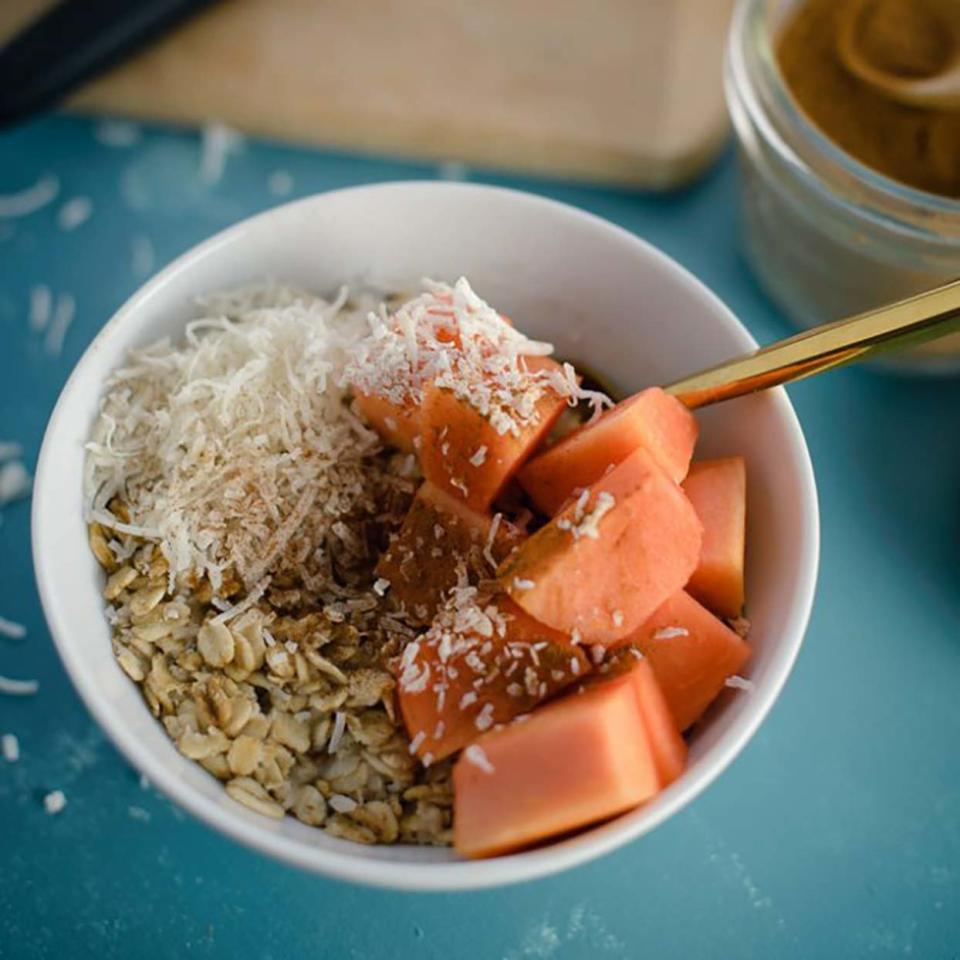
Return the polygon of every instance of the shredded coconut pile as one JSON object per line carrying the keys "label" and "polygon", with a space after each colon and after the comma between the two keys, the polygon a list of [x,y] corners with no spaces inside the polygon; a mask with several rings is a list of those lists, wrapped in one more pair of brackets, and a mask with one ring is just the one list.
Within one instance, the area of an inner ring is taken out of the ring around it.
{"label": "shredded coconut pile", "polygon": [[568,399],[571,406],[584,399],[598,409],[611,403],[604,394],[580,388],[572,365],[541,367],[538,359],[552,354],[552,345],[525,337],[472,290],[465,277],[450,285],[424,280],[426,291],[389,315],[385,307],[369,316],[370,333],[353,348],[344,379],[366,394],[376,395],[398,405],[421,403],[425,385],[431,382],[454,393],[488,419],[498,433],[518,435],[523,427],[536,423],[540,415],[537,403],[550,391]]}
{"label": "shredded coconut pile", "polygon": [[[203,303],[205,315],[189,324],[182,347],[165,340],[131,353],[130,364],[110,377],[88,452],[86,485],[90,519],[108,529],[157,542],[168,564],[171,584],[185,575],[206,576],[217,591],[228,573],[239,577],[247,589],[264,587],[263,579],[283,560],[310,579],[305,568],[320,560],[330,528],[361,506],[365,495],[364,460],[378,449],[376,437],[350,412],[340,376],[346,351],[364,331],[362,313],[343,309],[345,293],[332,303],[289,289],[261,288],[212,297]],[[109,506],[116,496],[130,516],[115,516]]]}

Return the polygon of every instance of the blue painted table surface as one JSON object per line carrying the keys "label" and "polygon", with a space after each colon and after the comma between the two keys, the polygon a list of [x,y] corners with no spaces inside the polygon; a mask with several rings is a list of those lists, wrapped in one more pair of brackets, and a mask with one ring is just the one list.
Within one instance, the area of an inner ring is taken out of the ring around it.
{"label": "blue painted table surface", "polygon": [[[0,532],[0,615],[28,625],[27,639],[0,641],[0,674],[39,678],[37,697],[0,699],[0,730],[19,737],[21,759],[0,764],[0,957],[74,957],[417,958],[779,958],[960,955],[960,430],[960,382],[900,379],[849,369],[791,389],[812,451],[822,500],[823,548],[819,594],[805,646],[782,698],[746,751],[705,795],[651,835],[597,862],[542,882],[476,894],[410,895],[356,888],[298,872],[231,843],[175,809],[164,797],[146,788],[93,724],[60,667],[41,615],[30,561],[28,502],[6,507]],[[192,132],[150,128],[130,147],[106,146],[86,120],[53,116],[0,136],[0,195],[21,191],[48,173],[60,181],[58,200],[32,215],[0,223],[0,440],[19,440],[32,468],[48,414],[69,371],[99,327],[153,269],[221,227],[278,202],[275,191],[289,173],[293,197],[356,183],[438,176],[438,167],[250,142],[229,158],[221,181],[207,186],[198,178],[199,138]],[[729,155],[702,182],[669,198],[515,177],[475,176],[552,196],[607,217],[664,248],[719,293],[763,343],[789,330],[756,286],[735,248],[736,174]],[[28,326],[30,290],[40,284],[75,297],[76,315],[60,356],[51,356]],[[64,202],[89,197],[93,215],[71,231],[57,221]],[[44,814],[41,797],[59,787],[68,805],[57,817]]]}

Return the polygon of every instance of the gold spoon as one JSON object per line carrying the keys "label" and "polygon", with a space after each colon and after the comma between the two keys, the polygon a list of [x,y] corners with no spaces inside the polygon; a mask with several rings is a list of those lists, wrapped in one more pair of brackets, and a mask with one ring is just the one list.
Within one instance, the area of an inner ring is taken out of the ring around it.
{"label": "gold spoon", "polygon": [[[866,14],[881,10],[882,0],[855,0],[848,4],[840,20],[836,37],[837,53],[848,71],[886,97],[909,106],[933,109],[955,109],[960,107],[960,2],[954,0],[910,0],[918,6],[910,8],[914,16],[929,16],[929,30],[948,46],[944,61],[935,73],[922,76],[905,75],[873,62],[864,52],[862,38]],[[918,30],[917,21],[907,21],[901,24],[891,24],[888,29]]]}
{"label": "gold spoon", "polygon": [[960,279],[917,295],[850,318],[820,326],[697,373],[664,387],[665,391],[677,397],[689,408],[697,408],[809,377],[819,372],[891,351],[915,347],[960,330]]}

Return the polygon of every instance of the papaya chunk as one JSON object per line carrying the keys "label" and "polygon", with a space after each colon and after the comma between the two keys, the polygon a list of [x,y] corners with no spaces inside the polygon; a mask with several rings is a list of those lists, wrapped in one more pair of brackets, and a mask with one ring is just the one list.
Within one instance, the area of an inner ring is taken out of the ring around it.
{"label": "papaya chunk", "polygon": [[[451,390],[432,383],[425,386],[421,415],[421,435],[420,458],[425,478],[477,510],[486,511],[547,434],[566,406],[567,399],[548,387],[535,405],[536,414],[530,423],[518,425],[516,432],[509,430],[503,433],[467,399],[459,397]],[[543,369],[559,369],[559,365],[548,357],[530,356],[521,359],[531,373]]]}
{"label": "papaya chunk", "polygon": [[535,619],[591,643],[612,643],[633,633],[670,597],[682,589],[697,566],[701,544],[701,525],[687,498],[646,449],[640,447],[528,539],[500,565],[497,576],[504,590]]}
{"label": "papaya chunk", "polygon": [[620,463],[639,447],[644,447],[675,482],[680,482],[687,473],[698,434],[697,422],[688,409],[678,400],[655,387],[643,391],[619,403],[596,419],[571,432],[525,465],[518,475],[519,481],[539,509],[549,516],[556,514],[568,498],[599,480],[609,468]]}
{"label": "papaya chunk", "polygon": [[399,666],[398,703],[414,752],[424,759],[440,760],[463,748],[487,730],[528,712],[587,674],[592,667],[581,648],[572,644],[569,637],[536,622],[503,595],[488,602],[471,602],[465,607],[452,605],[442,613],[430,630],[405,647]]}
{"label": "papaya chunk", "polygon": [[624,646],[609,651],[606,659],[600,667],[583,682],[584,687],[600,683],[623,682],[631,684],[635,692],[662,786],[666,787],[680,777],[686,766],[687,746],[681,735],[649,661],[636,646]]}
{"label": "papaya chunk", "polygon": [[622,813],[653,797],[662,788],[657,762],[639,706],[636,686],[627,677],[619,681],[591,684],[535,711],[527,720],[487,733],[465,749],[454,766],[454,848],[463,856],[478,858],[507,853]]}
{"label": "papaya chunk", "polygon": [[626,641],[640,648],[650,663],[678,729],[686,730],[696,722],[724,687],[727,678],[739,672],[750,657],[750,647],[741,637],[685,592],[681,591],[667,601]]}
{"label": "papaya chunk", "polygon": [[361,414],[386,443],[406,453],[413,453],[420,433],[420,409],[411,400],[404,404],[394,403],[382,397],[355,390],[355,399],[356,405]]}
{"label": "papaya chunk", "polygon": [[490,559],[499,564],[524,539],[524,535],[502,516],[495,520],[490,515],[476,511],[427,481],[420,486],[401,527],[378,562],[376,575],[388,581],[395,597],[403,603],[408,612],[424,623],[431,620],[449,592],[464,576],[471,585],[494,574]]}
{"label": "papaya chunk", "polygon": [[735,618],[741,614],[744,602],[744,579],[746,500],[746,467],[742,456],[694,463],[682,487],[690,500],[704,528],[700,560],[686,588],[688,592],[720,617]]}

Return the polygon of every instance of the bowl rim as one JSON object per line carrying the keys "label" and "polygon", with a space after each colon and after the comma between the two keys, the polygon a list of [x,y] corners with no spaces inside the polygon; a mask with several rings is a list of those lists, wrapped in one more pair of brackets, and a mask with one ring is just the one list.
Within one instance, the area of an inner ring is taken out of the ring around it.
{"label": "bowl rim", "polygon": [[503,886],[544,877],[587,862],[616,849],[654,829],[693,800],[717,778],[746,746],[778,698],[799,652],[810,617],[819,566],[819,511],[815,478],[809,452],[797,415],[782,386],[767,392],[782,418],[787,438],[798,454],[806,555],[801,559],[802,580],[797,583],[791,616],[784,628],[788,640],[779,668],[754,695],[752,708],[735,737],[726,737],[712,748],[710,759],[696,779],[667,788],[654,815],[632,822],[619,820],[594,827],[568,840],[498,858],[429,863],[367,859],[338,851],[304,845],[297,840],[262,829],[224,806],[218,806],[176,777],[122,725],[116,723],[83,666],[77,647],[67,640],[71,623],[44,559],[46,536],[42,504],[54,494],[50,479],[55,469],[54,434],[85,374],[89,361],[120,326],[136,316],[143,302],[219,246],[295,207],[305,210],[332,197],[358,192],[428,190],[432,192],[501,194],[514,203],[543,208],[567,218],[585,220],[631,246],[695,292],[756,347],[756,341],[729,308],[702,281],[649,242],[600,216],[565,203],[520,190],[479,184],[405,180],[353,186],[319,193],[276,206],[233,224],[185,251],[141,286],[119,307],[86,348],[64,385],[47,424],[36,468],[31,518],[32,557],[42,608],[59,656],[74,687],[90,713],[127,761],[168,797],[205,824],[252,849],[314,873],[365,886],[420,892],[451,892]]}

